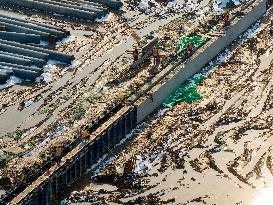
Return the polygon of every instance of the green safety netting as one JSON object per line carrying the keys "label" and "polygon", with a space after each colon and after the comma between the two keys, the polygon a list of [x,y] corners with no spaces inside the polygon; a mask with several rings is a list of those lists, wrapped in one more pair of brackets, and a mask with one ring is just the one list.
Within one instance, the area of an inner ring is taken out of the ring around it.
{"label": "green safety netting", "polygon": [[163,102],[163,106],[167,107],[171,107],[180,102],[192,103],[193,102],[202,99],[202,97],[196,88],[198,84],[199,84],[205,79],[206,75],[204,74],[197,74],[190,78],[184,83],[170,96]]}

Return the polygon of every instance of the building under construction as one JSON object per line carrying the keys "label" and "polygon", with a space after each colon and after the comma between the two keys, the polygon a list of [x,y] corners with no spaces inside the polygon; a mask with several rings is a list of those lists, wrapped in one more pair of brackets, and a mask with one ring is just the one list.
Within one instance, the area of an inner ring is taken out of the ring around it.
{"label": "building under construction", "polygon": [[[177,103],[181,110],[197,102],[203,102],[195,88],[207,77],[202,71],[220,58],[225,58],[223,51],[239,48],[240,39],[251,38],[251,34],[264,29],[263,36],[250,39],[257,42],[259,38],[269,42],[265,52],[271,59],[272,43],[268,37],[272,29],[269,25],[272,19],[272,2],[265,0],[255,0],[238,4],[209,1],[183,3],[139,1],[126,2],[99,0],[57,1],[53,0],[33,1],[0,1],[3,5],[3,12],[0,16],[0,80],[3,88],[0,92],[0,152],[1,156],[0,161],[0,199],[3,204],[47,204],[58,203],[67,193],[65,188],[77,184],[96,167],[104,163],[101,159],[106,159],[119,151],[124,158],[123,150],[114,148],[129,137],[140,139],[143,135],[152,140],[147,145],[164,140],[172,123],[167,120],[164,126],[151,123],[151,131],[141,130],[142,134],[138,135],[144,120],[146,125],[156,118],[153,113],[163,106],[174,110]],[[187,128],[176,131],[185,133],[197,133],[196,123],[207,123],[205,117],[198,118],[199,114],[193,111]],[[213,107],[222,103],[214,101],[206,108],[218,116],[222,111]],[[56,153],[53,151],[57,145],[61,148],[61,160],[56,163]],[[214,164],[209,151],[202,155],[205,161]],[[132,53],[136,48],[141,52],[134,62]],[[10,83],[14,76],[22,80],[23,84]],[[195,170],[202,169],[202,162],[195,161]],[[194,137],[189,134],[184,141],[194,143]],[[138,153],[137,148],[129,144],[133,149],[129,151],[132,156]],[[155,154],[160,148],[160,142],[155,148],[148,151]],[[162,134],[157,130],[153,132],[153,127],[162,127]],[[87,140],[83,138],[83,130],[89,134]],[[144,157],[134,158],[137,165]],[[119,157],[112,165],[119,166]],[[186,121],[179,118],[182,124],[188,125]],[[44,82],[36,80],[41,76],[44,78]],[[140,203],[132,200],[123,203]],[[21,10],[29,15],[16,13]],[[165,163],[167,169],[173,165]],[[68,201],[76,200],[73,195]],[[218,120],[216,124],[220,126],[222,121]],[[159,135],[159,141],[152,139]],[[201,197],[201,201],[206,201],[206,197]],[[227,116],[226,121],[234,119]],[[150,154],[146,161],[154,156]],[[264,99],[267,104],[272,101]],[[29,80],[37,82],[30,84]],[[195,202],[188,200],[188,204]],[[227,78],[222,78],[227,83]]]}

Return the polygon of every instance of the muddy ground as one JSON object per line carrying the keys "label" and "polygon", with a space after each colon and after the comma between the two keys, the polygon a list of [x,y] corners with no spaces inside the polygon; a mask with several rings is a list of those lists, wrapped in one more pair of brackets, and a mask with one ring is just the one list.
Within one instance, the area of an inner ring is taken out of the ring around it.
{"label": "muddy ground", "polygon": [[[272,157],[273,151],[273,96],[273,42],[270,33],[270,22],[273,18],[272,10],[263,21],[263,23],[258,23],[241,38],[202,71],[208,76],[197,88],[202,96],[201,100],[191,103],[180,103],[171,108],[162,108],[133,131],[126,142],[118,147],[89,175],[84,178],[65,195],[66,200],[61,201],[66,204],[178,204],[249,205],[267,205],[272,204],[273,184],[273,162]],[[133,176],[122,176],[124,162],[132,155],[136,156],[137,167]]]}
{"label": "muddy ground", "polygon": [[211,8],[207,0],[199,1],[177,1],[177,4],[169,4],[165,2],[154,2],[147,7],[139,7],[139,1],[131,1],[125,2],[121,12],[112,13],[106,18],[108,21],[100,23],[80,22],[56,16],[46,16],[39,13],[33,14],[33,11],[24,11],[18,16],[31,20],[55,25],[70,31],[72,35],[56,45],[45,45],[49,47],[56,46],[57,50],[67,53],[74,54],[76,58],[70,67],[66,67],[57,63],[48,65],[46,74],[48,78],[46,83],[29,84],[25,83],[0,90],[0,142],[1,166],[0,173],[6,189],[12,189],[25,180],[27,175],[35,173],[47,161],[51,159],[51,146],[60,140],[63,146],[67,145],[79,135],[79,129],[82,124],[89,123],[104,115],[106,111],[118,102],[123,101],[133,94],[163,68],[162,64],[156,67],[152,64],[144,64],[136,70],[129,70],[132,62],[132,54],[128,51],[132,51],[134,46],[141,47],[151,36],[151,32],[159,36],[162,41],[160,52],[165,62],[172,59],[168,56],[174,51],[175,47],[172,40],[182,35],[179,31],[189,29],[197,22],[216,12],[214,9],[219,10],[217,6]]}

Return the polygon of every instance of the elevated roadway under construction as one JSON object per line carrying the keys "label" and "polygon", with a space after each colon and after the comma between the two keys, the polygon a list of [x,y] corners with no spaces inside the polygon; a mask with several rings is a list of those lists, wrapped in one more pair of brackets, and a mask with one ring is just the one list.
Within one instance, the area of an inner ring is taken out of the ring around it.
{"label": "elevated roadway under construction", "polygon": [[11,200],[8,204],[50,204],[53,199],[61,192],[63,187],[73,183],[82,175],[105,154],[113,147],[121,141],[137,124],[141,122],[152,112],[173,92],[178,88],[181,83],[198,71],[225,48],[235,39],[249,27],[265,14],[269,2],[265,0],[252,1],[246,6],[242,16],[238,17],[234,17],[231,26],[225,32],[223,36],[211,38],[209,42],[202,47],[189,59],[185,62],[178,62],[177,64],[168,66],[160,73],[155,78],[152,83],[143,88],[138,94],[130,99],[127,106],[122,108],[106,122],[101,125],[92,135],[91,140],[86,144],[82,143],[66,155],[60,167],[59,167],[51,173],[45,173],[36,180],[23,191]]}

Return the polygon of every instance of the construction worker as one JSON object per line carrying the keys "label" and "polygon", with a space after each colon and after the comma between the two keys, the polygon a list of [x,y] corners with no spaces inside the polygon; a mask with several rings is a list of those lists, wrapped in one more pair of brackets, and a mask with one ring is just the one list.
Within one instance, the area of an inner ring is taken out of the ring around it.
{"label": "construction worker", "polygon": [[54,160],[58,166],[60,165],[62,157],[62,144],[58,143],[54,146],[53,153],[54,151]]}
{"label": "construction worker", "polygon": [[84,141],[88,141],[90,139],[90,135],[91,133],[89,131],[89,127],[87,126],[83,127],[82,128],[81,137],[82,137]]}
{"label": "construction worker", "polygon": [[134,62],[136,62],[139,58],[139,52],[137,48],[135,48],[134,52],[133,50],[133,54]]}
{"label": "construction worker", "polygon": [[152,48],[152,55],[154,59],[154,65],[158,64],[157,63],[158,58],[159,59],[158,49],[154,46]]}
{"label": "construction worker", "polygon": [[135,170],[136,166],[136,158],[134,155],[130,157],[130,159],[125,162],[124,167],[124,175],[133,174]]}
{"label": "construction worker", "polygon": [[193,43],[189,41],[188,40],[187,47],[187,54],[190,55],[192,54],[193,50]]}
{"label": "construction worker", "polygon": [[230,16],[228,11],[225,11],[223,15],[224,25],[224,27],[228,27],[230,24]]}

